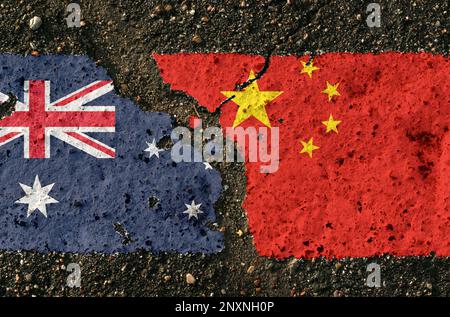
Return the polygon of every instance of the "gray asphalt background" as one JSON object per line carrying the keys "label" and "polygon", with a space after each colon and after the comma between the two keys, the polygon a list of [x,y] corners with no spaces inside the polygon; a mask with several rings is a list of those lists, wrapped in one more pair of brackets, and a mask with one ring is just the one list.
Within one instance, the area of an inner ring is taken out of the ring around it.
{"label": "gray asphalt background", "polygon": [[[113,1],[98,0],[80,1],[84,26],[80,28],[66,28],[65,7],[70,1],[50,0],[46,1],[0,0],[0,52],[22,54],[68,54],[86,54],[108,70],[119,93],[134,100],[145,110],[164,111],[177,116],[178,125],[187,125],[187,118],[193,114],[196,101],[163,85],[150,54],[182,52],[236,52],[262,54],[296,54],[334,52],[375,52],[390,51],[448,53],[448,1],[380,1],[382,12],[381,28],[368,28],[365,22],[367,1],[268,1]],[[245,193],[244,166],[239,164],[214,164],[222,173],[225,192],[216,207],[219,225],[225,228],[226,246],[222,253],[210,256],[167,254],[154,255],[147,252],[119,255],[36,254],[32,252],[0,252],[0,296],[206,296],[430,296],[450,296],[450,259],[433,256],[397,258],[388,255],[372,258],[333,260],[318,259],[311,261],[287,259],[282,261],[259,257],[255,251],[241,204]],[[373,289],[366,286],[366,266],[373,261],[381,264],[383,287]],[[82,270],[81,288],[68,288],[66,266],[72,262],[79,263]],[[35,14],[43,19],[43,25],[36,31],[29,30],[28,23]],[[209,124],[217,124],[219,118],[199,108],[200,115]],[[185,276],[189,272],[197,279],[195,285],[187,285]],[[256,269],[251,273],[247,272],[250,265]],[[241,237],[235,233],[239,230],[245,232]]]}

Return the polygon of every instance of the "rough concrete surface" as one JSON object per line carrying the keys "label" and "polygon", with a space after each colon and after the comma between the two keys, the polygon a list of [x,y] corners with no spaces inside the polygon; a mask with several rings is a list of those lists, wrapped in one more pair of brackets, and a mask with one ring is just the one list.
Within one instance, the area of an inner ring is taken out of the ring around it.
{"label": "rough concrete surface", "polygon": [[[324,256],[328,258],[361,257],[388,253],[399,256],[427,255],[434,251],[438,256],[450,256],[450,241],[448,237],[450,198],[446,180],[450,177],[447,150],[450,146],[447,141],[450,110],[445,90],[450,68],[447,58],[431,54],[403,53],[392,52],[379,54],[327,53],[315,57],[313,65],[319,68],[311,77],[300,73],[301,63],[308,60],[308,56],[271,56],[270,68],[255,83],[261,91],[277,96],[266,107],[267,118],[258,115],[264,122],[252,117],[240,123],[239,128],[256,128],[261,141],[279,135],[279,143],[271,141],[267,147],[274,153],[273,145],[277,143],[280,160],[278,166],[274,160],[251,162],[251,157],[257,155],[255,147],[236,138],[246,152],[246,197],[243,205],[257,251],[261,255],[285,258],[291,256],[310,258]],[[182,91],[196,99],[200,105],[213,112],[220,103],[220,122],[222,127],[232,127],[243,106],[255,103],[239,98],[223,104],[225,88],[232,89],[253,69],[258,72],[264,63],[264,58],[253,55],[231,54],[186,54],[154,55],[164,81],[174,90]],[[331,113],[339,122],[339,127],[327,133],[323,122]],[[328,82],[337,83],[339,95],[329,99],[323,90]],[[310,155],[301,153],[301,141],[313,140],[317,147]],[[251,95],[246,90],[238,92],[231,90],[226,97]],[[266,129],[265,124],[270,124],[272,129]],[[272,173],[263,172],[270,168]]]}
{"label": "rough concrete surface", "polygon": [[[3,0],[0,5],[0,52],[24,55],[55,54],[86,54],[107,70],[119,94],[135,101],[144,110],[165,112],[176,116],[178,124],[187,126],[190,116],[198,112],[208,125],[217,125],[219,116],[209,114],[183,93],[171,91],[162,81],[151,54],[187,52],[233,52],[269,55],[335,52],[375,52],[394,51],[448,54],[448,3],[444,1],[382,1],[381,28],[368,28],[365,22],[367,1],[182,1],[81,1],[82,28],[67,28],[65,20],[65,6],[70,1],[27,1]],[[225,233],[225,248],[221,253],[214,255],[151,254],[147,252],[114,255],[11,252],[0,252],[0,296],[52,296],[56,295],[77,296],[211,296],[400,296],[450,296],[450,259],[432,255],[421,257],[395,257],[388,255],[372,258],[346,258],[338,261],[321,258],[313,260],[279,260],[257,256],[242,207],[246,183],[243,164],[213,164],[222,174],[223,193],[215,207],[219,225]],[[365,283],[367,265],[372,262],[380,263],[382,271],[382,288],[368,288]],[[68,263],[79,263],[82,271],[81,288],[66,287]],[[41,17],[42,25],[35,30],[30,30],[29,21],[35,16]],[[185,278],[189,272],[196,280],[190,285]]]}

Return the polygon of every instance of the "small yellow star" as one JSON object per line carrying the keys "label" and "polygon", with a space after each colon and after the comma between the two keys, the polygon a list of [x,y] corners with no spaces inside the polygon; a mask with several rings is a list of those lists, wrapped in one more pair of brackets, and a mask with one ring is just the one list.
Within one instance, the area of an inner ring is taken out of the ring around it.
{"label": "small yellow star", "polygon": [[328,100],[331,101],[333,96],[340,96],[340,94],[337,90],[339,83],[334,84],[336,85],[331,85],[328,81],[326,82],[327,86],[326,89],[321,92],[324,93],[328,95]]}
{"label": "small yellow star", "polygon": [[304,148],[300,151],[301,155],[303,153],[308,153],[309,157],[312,158],[312,152],[317,149],[319,149],[319,147],[315,146],[313,143],[313,139],[312,136],[308,142],[300,141],[303,147]]}
{"label": "small yellow star", "polygon": [[[236,96],[231,100],[239,106],[233,125],[234,128],[252,116],[271,129],[270,121],[266,111],[266,105],[283,93],[282,91],[260,91],[256,80],[254,81],[242,91],[221,91],[228,98]],[[255,74],[251,70],[248,79],[255,79]]]}
{"label": "small yellow star", "polygon": [[302,61],[301,62],[301,63],[303,67],[302,71],[301,69],[301,74],[304,73],[308,74],[309,77],[312,78],[312,73],[315,71],[320,69],[320,68],[313,66],[313,62],[311,61],[310,63],[306,63]]}
{"label": "small yellow star", "polygon": [[322,124],[326,126],[326,133],[330,133],[328,132],[333,131],[337,133],[338,133],[337,126],[338,125],[342,122],[334,119],[331,113],[328,120],[329,121],[322,121]]}

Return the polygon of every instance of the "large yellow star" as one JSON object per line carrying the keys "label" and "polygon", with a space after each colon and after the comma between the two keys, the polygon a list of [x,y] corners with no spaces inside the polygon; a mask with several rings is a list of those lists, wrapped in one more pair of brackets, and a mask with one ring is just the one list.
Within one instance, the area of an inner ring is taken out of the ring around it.
{"label": "large yellow star", "polygon": [[[233,125],[234,128],[250,117],[252,116],[271,129],[270,121],[267,114],[265,106],[270,102],[283,93],[282,91],[260,91],[256,79],[242,91],[222,91],[221,93],[225,95],[228,98],[235,96],[232,100],[234,102],[239,106]],[[248,78],[250,80],[255,78],[254,72],[251,70]]]}
{"label": "large yellow star", "polygon": [[320,69],[320,68],[313,66],[313,62],[311,61],[310,63],[306,63],[302,61],[301,62],[303,69],[302,68],[301,73],[305,73],[308,74],[309,77],[312,78],[312,73],[315,71]]}
{"label": "large yellow star", "polygon": [[328,120],[329,121],[322,121],[322,124],[326,126],[326,133],[330,133],[328,132],[333,131],[337,133],[338,133],[337,126],[338,125],[342,122],[334,119],[331,113]]}
{"label": "large yellow star", "polygon": [[331,85],[328,81],[326,82],[327,86],[326,89],[321,92],[324,93],[328,95],[328,100],[331,101],[333,96],[340,96],[340,94],[337,90],[339,83],[334,84],[336,85]]}
{"label": "large yellow star", "polygon": [[313,139],[312,136],[308,142],[300,141],[303,146],[303,148],[300,152],[301,154],[303,153],[307,153],[311,159],[312,157],[312,152],[317,149],[319,149],[320,148],[313,144]]}

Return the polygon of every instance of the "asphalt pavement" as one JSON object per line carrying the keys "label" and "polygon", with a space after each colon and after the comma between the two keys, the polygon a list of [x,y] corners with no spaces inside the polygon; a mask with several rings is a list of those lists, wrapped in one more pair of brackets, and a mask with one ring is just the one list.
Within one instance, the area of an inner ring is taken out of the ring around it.
{"label": "asphalt pavement", "polygon": [[[67,28],[65,17],[68,1],[50,0],[46,1],[2,0],[0,4],[0,52],[25,55],[60,54],[87,55],[108,71],[119,94],[133,100],[144,110],[166,112],[176,117],[176,124],[187,126],[189,117],[198,111],[208,125],[218,125],[218,114],[208,114],[193,98],[171,90],[162,81],[151,54],[187,52],[237,52],[263,55],[270,60],[270,55],[287,55],[322,54],[328,52],[425,52],[448,55],[449,47],[448,24],[449,6],[447,1],[381,1],[381,27],[369,28],[366,23],[366,8],[370,1],[285,1],[154,1],[110,0],[79,1],[82,10],[81,27]],[[422,257],[395,257],[387,254],[372,258],[360,258],[300,260],[292,259],[279,260],[257,256],[242,205],[246,184],[244,165],[235,163],[213,163],[222,174],[224,191],[216,207],[218,222],[225,234],[225,250],[215,255],[187,254],[152,254],[148,252],[109,255],[18,252],[0,252],[0,296],[299,296],[450,296],[450,259],[432,255]],[[382,287],[372,289],[366,285],[367,265],[374,262],[381,266]],[[79,263],[81,270],[81,287],[67,287],[68,263]],[[30,31],[29,20],[35,16],[42,17],[42,26]]]}

